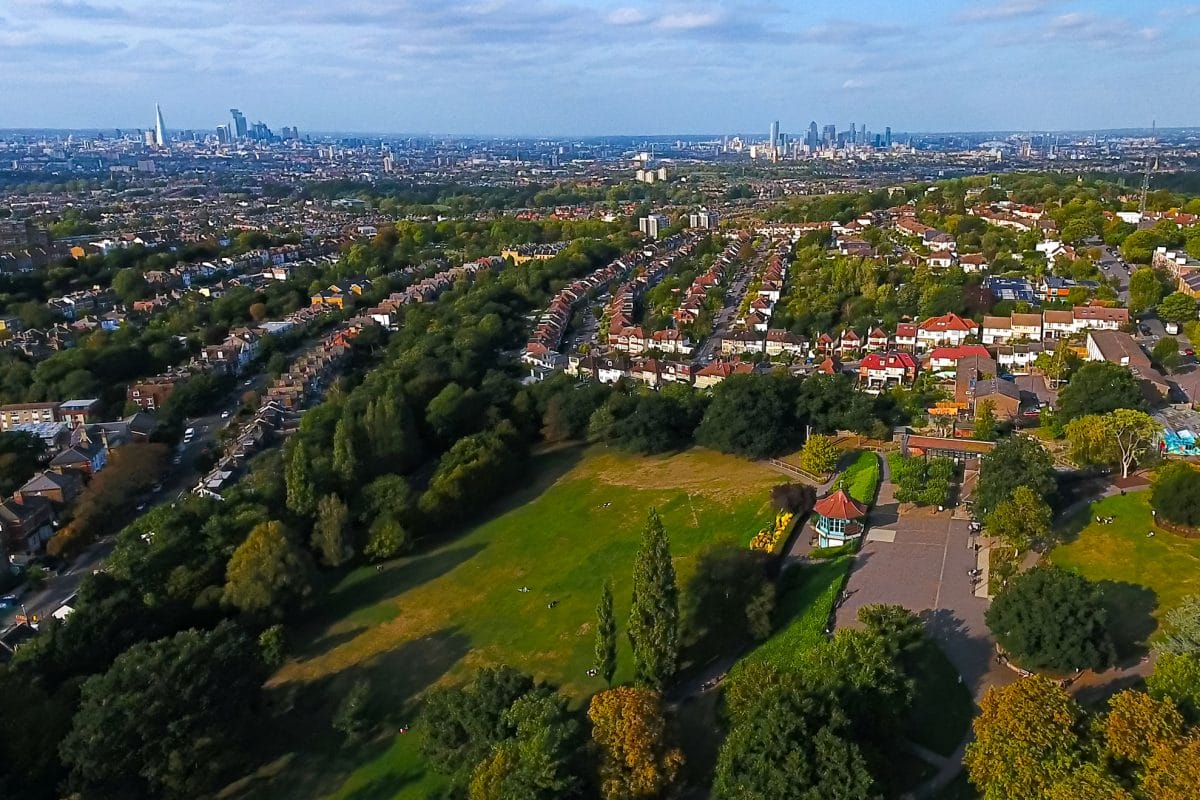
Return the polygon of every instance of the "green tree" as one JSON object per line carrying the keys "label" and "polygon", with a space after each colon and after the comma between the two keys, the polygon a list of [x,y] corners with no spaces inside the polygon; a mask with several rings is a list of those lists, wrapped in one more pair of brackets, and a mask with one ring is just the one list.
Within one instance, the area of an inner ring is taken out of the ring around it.
{"label": "green tree", "polygon": [[679,610],[676,577],[668,538],[656,510],[650,510],[633,569],[633,589],[628,634],[632,645],[636,679],[640,685],[660,690],[672,677],[676,671],[679,649]]}
{"label": "green tree", "polygon": [[436,770],[449,775],[462,775],[469,772],[496,746],[512,736],[512,726],[506,716],[514,702],[536,690],[531,677],[509,666],[483,668],[467,685],[433,689],[427,697],[422,710],[425,733],[422,751]]}
{"label": "green tree", "polygon": [[1081,746],[1077,729],[1082,712],[1065,691],[1044,677],[1033,676],[1004,687],[990,688],[981,701],[981,711],[973,724],[975,740],[968,745],[964,760],[971,782],[982,791],[983,800],[1007,800],[1048,797],[1052,787],[1068,779],[1079,763]]}
{"label": "green tree", "polygon": [[1155,272],[1149,268],[1138,268],[1131,274],[1128,287],[1129,295],[1129,307],[1132,313],[1138,314],[1152,308],[1160,302],[1163,289],[1162,284]]}
{"label": "green tree", "polygon": [[814,475],[827,475],[833,472],[836,468],[841,451],[834,442],[832,437],[820,434],[814,434],[807,439],[800,453],[800,464],[803,469]]}
{"label": "green tree", "polygon": [[1192,725],[1200,723],[1200,652],[1174,653],[1169,651],[1160,653],[1152,673],[1146,680],[1148,690],[1151,696],[1159,700],[1170,699],[1180,710]]}
{"label": "green tree", "polygon": [[317,500],[316,490],[311,473],[310,457],[302,440],[296,437],[287,464],[286,480],[287,490],[287,507],[294,513],[301,516],[309,516],[315,511]]}
{"label": "green tree", "polygon": [[1151,358],[1166,371],[1171,373],[1177,367],[1180,359],[1179,344],[1178,340],[1172,336],[1165,336],[1156,343],[1151,351]]}
{"label": "green tree", "polygon": [[1126,366],[1108,362],[1088,362],[1079,368],[1065,388],[1059,394],[1057,413],[1064,425],[1077,417],[1089,414],[1103,414],[1119,408],[1144,410],[1148,407],[1145,396],[1137,380]]}
{"label": "green tree", "polygon": [[1118,463],[1118,454],[1115,440],[1111,435],[1105,414],[1088,414],[1074,419],[1065,425],[1064,433],[1070,448],[1071,457],[1075,463],[1084,466],[1104,466]]}
{"label": "green tree", "polygon": [[987,624],[1003,648],[1021,665],[1030,669],[1043,669],[1065,672],[1088,668],[1099,669],[1111,664],[1116,654],[1108,628],[1108,616],[1101,589],[1081,576],[1060,568],[1040,566],[1019,575],[1010,581],[995,599],[985,614]]}
{"label": "green tree", "polygon": [[1197,303],[1195,299],[1183,292],[1177,291],[1164,298],[1158,306],[1157,313],[1161,320],[1183,324],[1197,319]]}
{"label": "green tree", "polygon": [[[755,458],[759,458],[791,451],[803,431],[797,415],[797,381],[789,376],[767,375],[733,375],[713,388],[713,398],[696,432],[696,442],[719,451]],[[845,404],[844,394],[839,400]]]}
{"label": "green tree", "polygon": [[366,732],[369,727],[371,686],[368,680],[362,679],[355,682],[339,704],[332,719],[333,729],[345,735],[347,744],[357,742]]}
{"label": "green tree", "polygon": [[1187,463],[1179,461],[1171,461],[1159,469],[1152,482],[1150,503],[1153,509],[1163,518],[1169,522],[1189,527],[1200,527],[1200,472]]}
{"label": "green tree", "polygon": [[1041,444],[1034,439],[1018,435],[1001,440],[992,451],[983,457],[974,498],[976,507],[984,517],[1012,495],[1016,488],[1025,485],[1043,498],[1052,498],[1056,490],[1053,463],[1049,454]]}
{"label": "green tree", "polygon": [[[504,715],[504,720],[513,730],[512,736],[494,749],[492,756],[480,763],[471,783],[470,800],[521,798],[532,800],[554,800],[575,795],[580,782],[573,772],[571,763],[579,744],[580,727],[568,710],[565,700],[561,696],[544,693],[534,693],[518,698]],[[491,774],[486,780],[494,787],[486,790],[480,781],[480,773]],[[489,763],[501,758],[502,764]]]}
{"label": "green tree", "polygon": [[390,559],[403,552],[409,544],[408,534],[402,525],[392,515],[385,515],[377,518],[369,528],[368,539],[364,552],[371,560],[380,561]]}
{"label": "green tree", "polygon": [[354,439],[354,426],[352,421],[344,416],[336,425],[333,440],[333,469],[346,486],[353,486],[356,482],[358,470],[358,464]]}
{"label": "green tree", "polygon": [[1018,486],[1010,498],[998,504],[985,518],[985,529],[989,535],[998,537],[1021,553],[1036,545],[1046,543],[1051,530],[1051,509],[1039,495],[1027,486]]}
{"label": "green tree", "polygon": [[258,639],[258,645],[262,662],[269,669],[273,670],[282,665],[286,655],[286,635],[283,625],[275,624],[263,630]]}
{"label": "green tree", "polygon": [[998,431],[998,422],[994,408],[994,402],[990,400],[985,400],[980,403],[978,408],[973,431],[973,438],[985,441],[991,441],[996,438]]}
{"label": "green tree", "polygon": [[761,691],[749,713],[739,716],[722,745],[718,758],[713,786],[713,796],[719,800],[749,800],[753,798],[773,798],[801,800],[821,798],[838,798],[842,800],[873,800],[879,796],[865,758],[855,741],[850,721],[842,710],[828,697],[802,691],[795,681]]}
{"label": "green tree", "polygon": [[307,554],[293,542],[283,524],[277,521],[269,521],[256,526],[234,552],[228,563],[224,591],[225,602],[247,613],[278,617],[290,608],[305,603],[312,594],[311,565]]}
{"label": "green tree", "polygon": [[597,607],[597,624],[594,651],[595,667],[610,686],[617,667],[616,636],[616,624],[613,609],[613,601],[611,581],[606,580],[603,586],[600,601]]}
{"label": "green tree", "polygon": [[1137,410],[1120,408],[1105,415],[1106,426],[1113,441],[1118,458],[1117,463],[1121,470],[1123,477],[1127,477],[1131,469],[1143,461],[1154,452],[1154,445],[1162,430],[1161,424],[1148,414]]}
{"label": "green tree", "polygon": [[1037,356],[1034,362],[1034,367],[1047,377],[1053,387],[1069,379],[1083,362],[1068,341],[1060,340],[1051,352],[1044,351]]}
{"label": "green tree", "polygon": [[70,788],[85,798],[190,798],[208,794],[226,778],[249,740],[264,674],[256,647],[233,623],[225,622],[210,631],[187,630],[169,638],[135,645],[117,657],[107,672],[89,678],[83,686],[73,728],[60,747],[63,761],[68,770]]}
{"label": "green tree", "polygon": [[332,493],[321,498],[318,504],[317,515],[312,535],[312,547],[324,565],[335,568],[341,566],[354,556],[354,548],[350,540],[349,521],[349,512],[345,504],[338,495]]}

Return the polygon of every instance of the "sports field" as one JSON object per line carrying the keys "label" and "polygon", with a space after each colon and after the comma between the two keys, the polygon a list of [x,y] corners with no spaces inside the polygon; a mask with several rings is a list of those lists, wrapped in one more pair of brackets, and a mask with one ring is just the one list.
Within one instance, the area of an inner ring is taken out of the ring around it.
{"label": "sports field", "polygon": [[415,717],[418,695],[433,684],[462,677],[481,665],[509,664],[557,685],[578,702],[604,687],[602,680],[585,675],[592,662],[594,611],[605,578],[613,579],[620,648],[617,682],[632,677],[624,620],[628,612],[632,562],[648,510],[657,507],[671,540],[680,586],[686,585],[695,555],[711,544],[728,540],[744,546],[771,515],[768,490],[784,478],[761,465],[699,449],[668,457],[637,458],[606,449],[560,451],[537,458],[528,489],[475,527],[387,565],[381,572],[369,566],[350,573],[336,586],[313,621],[295,635],[295,656],[272,679],[273,694],[294,709],[293,750],[232,796],[305,798],[329,796],[365,800],[427,797],[437,786],[436,776],[426,774],[417,757],[419,729],[345,752],[328,732],[328,719],[338,699],[355,679],[369,677],[382,715],[397,726]]}

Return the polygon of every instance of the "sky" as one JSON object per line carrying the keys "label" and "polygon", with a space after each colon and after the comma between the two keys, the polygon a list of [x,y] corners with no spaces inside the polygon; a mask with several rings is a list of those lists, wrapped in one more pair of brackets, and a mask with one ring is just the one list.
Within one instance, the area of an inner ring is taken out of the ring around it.
{"label": "sky", "polygon": [[783,131],[802,131],[812,121],[903,131],[1048,130],[1200,125],[1200,94],[1194,87],[1200,61],[1200,5],[1142,0],[1075,2],[1071,0],[860,0],[854,3],[814,3],[801,0],[614,0],[1,0],[0,5],[0,127],[152,127],[156,101],[169,128],[214,129],[237,106],[253,121],[317,131],[484,135],[714,134],[764,131],[777,118]]}

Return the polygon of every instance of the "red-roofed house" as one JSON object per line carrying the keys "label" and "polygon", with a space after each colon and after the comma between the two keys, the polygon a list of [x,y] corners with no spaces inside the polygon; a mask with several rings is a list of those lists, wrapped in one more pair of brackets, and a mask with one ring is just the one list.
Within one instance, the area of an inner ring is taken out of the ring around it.
{"label": "red-roofed house", "polygon": [[980,328],[974,321],[964,319],[953,312],[936,317],[928,318],[920,323],[917,330],[917,348],[923,350],[943,346],[957,346],[962,344],[967,337],[978,334]]}
{"label": "red-roofed house", "polygon": [[892,352],[884,354],[874,353],[867,355],[860,364],[859,376],[868,390],[885,388],[890,385],[906,385],[916,378],[917,364],[913,356],[907,353]]}
{"label": "red-roofed house", "polygon": [[928,361],[927,368],[932,371],[936,372],[955,369],[959,360],[964,358],[975,357],[990,359],[991,357],[987,349],[981,345],[966,345],[954,347],[939,347],[932,350],[927,357]]}
{"label": "red-roofed house", "polygon": [[915,352],[917,341],[917,325],[913,323],[901,323],[897,325],[896,332],[893,338],[893,344],[895,349],[907,352]]}

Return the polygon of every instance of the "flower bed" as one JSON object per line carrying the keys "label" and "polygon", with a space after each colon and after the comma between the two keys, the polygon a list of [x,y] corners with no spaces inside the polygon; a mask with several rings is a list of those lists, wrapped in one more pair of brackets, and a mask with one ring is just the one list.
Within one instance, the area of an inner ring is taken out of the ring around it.
{"label": "flower bed", "polygon": [[758,550],[774,555],[787,540],[797,516],[788,511],[779,511],[773,521],[758,532],[751,541],[750,546],[752,550]]}

